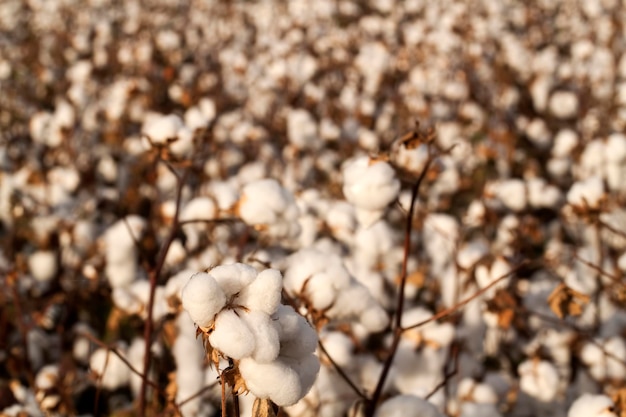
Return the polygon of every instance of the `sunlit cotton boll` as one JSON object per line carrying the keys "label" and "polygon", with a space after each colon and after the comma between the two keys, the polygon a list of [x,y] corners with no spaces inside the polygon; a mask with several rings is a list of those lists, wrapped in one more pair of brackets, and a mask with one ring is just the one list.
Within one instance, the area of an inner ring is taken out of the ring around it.
{"label": "sunlit cotton boll", "polygon": [[[225,310],[220,312],[215,320],[215,330],[210,334],[209,339],[210,345],[232,359],[240,359],[252,355],[256,346],[256,341],[252,330],[235,310]],[[265,357],[268,355],[264,352],[260,355]],[[268,335],[265,339],[269,339]]]}
{"label": "sunlit cotton boll", "polygon": [[559,379],[558,371],[554,365],[547,361],[527,360],[520,364],[518,368],[518,372],[521,376],[520,383],[521,390],[537,400],[544,402],[553,401],[558,393]]}
{"label": "sunlit cotton boll", "polygon": [[268,398],[276,404],[280,406],[286,406],[294,404],[303,396],[302,389],[302,385],[298,373],[284,362],[280,360],[276,360],[269,363],[259,363],[250,358],[243,358],[239,364],[239,369],[243,377],[250,392],[259,398]]}
{"label": "sunlit cotton boll", "polygon": [[607,395],[597,395],[585,393],[574,401],[568,412],[567,417],[618,417],[612,410],[614,406],[613,402]]}
{"label": "sunlit cotton boll", "polygon": [[348,202],[354,204],[357,210],[357,218],[361,224],[367,227],[382,217],[385,208],[396,199],[400,190],[400,182],[396,177],[395,171],[387,162],[371,159],[366,156],[361,156],[347,162],[343,167],[343,192]]}
{"label": "sunlit cotton boll", "polygon": [[375,417],[443,417],[443,415],[436,409],[434,405],[423,399],[412,395],[398,395],[386,401],[376,410]]}
{"label": "sunlit cotton boll", "polygon": [[53,251],[41,250],[35,252],[28,257],[28,266],[31,274],[38,282],[48,282],[56,275],[58,268],[57,254]]}
{"label": "sunlit cotton boll", "polygon": [[273,269],[266,269],[258,274],[254,281],[241,290],[237,298],[239,304],[251,310],[258,310],[270,315],[275,313],[280,304],[283,279],[280,271]]}
{"label": "sunlit cotton boll", "polygon": [[317,334],[307,321],[290,306],[280,305],[277,311],[272,318],[278,326],[280,345],[280,356],[284,357],[301,358],[313,353],[317,346],[318,339]]}
{"label": "sunlit cotton boll", "polygon": [[292,193],[283,187],[274,179],[263,179],[249,183],[243,187],[238,206],[238,213],[244,222],[270,234],[276,237],[296,237],[300,231],[298,221],[299,211]]}
{"label": "sunlit cotton boll", "polygon": [[[130,371],[127,365],[115,354],[104,348],[100,348],[92,353],[89,363],[91,371],[95,374],[100,385],[106,389],[113,390],[124,386],[128,384],[130,379]],[[124,355],[126,350],[125,346],[117,345],[117,352]]]}
{"label": "sunlit cotton boll", "polygon": [[573,184],[567,194],[567,200],[569,204],[578,208],[585,209],[585,208],[596,209],[600,208],[600,204],[605,195],[603,183],[601,178],[596,175],[585,180],[579,181]]}
{"label": "sunlit cotton boll", "polygon": [[251,355],[254,360],[260,363],[267,363],[272,361],[277,358],[280,349],[279,334],[271,319],[267,314],[260,311],[251,311],[247,312],[239,312],[239,317],[245,322],[252,333],[255,341],[255,345]]}
{"label": "sunlit cotton boll", "polygon": [[178,135],[178,131],[184,126],[182,119],[175,114],[165,115],[154,113],[147,116],[142,127],[142,134],[146,136],[152,145],[166,145],[168,141],[172,141],[176,139]]}
{"label": "sunlit cotton boll", "polygon": [[221,265],[211,269],[209,273],[215,280],[225,295],[228,300],[247,286],[253,282],[257,276],[257,271],[251,266],[241,263]]}
{"label": "sunlit cotton boll", "polygon": [[213,323],[215,316],[225,305],[227,300],[225,295],[221,288],[213,277],[207,273],[202,272],[194,274],[183,288],[181,292],[181,297],[183,308],[187,311],[194,322],[199,326],[203,328],[207,328]]}

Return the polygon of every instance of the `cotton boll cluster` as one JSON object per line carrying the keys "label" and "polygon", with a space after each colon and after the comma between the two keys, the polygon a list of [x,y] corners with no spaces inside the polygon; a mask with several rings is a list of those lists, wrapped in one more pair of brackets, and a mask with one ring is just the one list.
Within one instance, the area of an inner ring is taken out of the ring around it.
{"label": "cotton boll cluster", "polygon": [[580,358],[588,367],[590,373],[593,378],[599,381],[610,380],[618,381],[626,377],[626,366],[624,363],[626,360],[626,344],[622,338],[618,336],[614,336],[603,340],[592,340],[584,344],[580,352]]}
{"label": "cotton boll cluster", "polygon": [[249,391],[259,398],[268,398],[280,406],[293,405],[310,390],[319,369],[319,361],[314,354],[318,336],[305,320],[290,307],[281,305],[282,276],[278,270],[266,269],[257,274],[257,270],[247,265],[238,263],[215,267],[208,273],[195,273],[181,291],[182,305],[192,319],[205,333],[209,346],[221,356],[238,361],[238,368]]}
{"label": "cotton boll cluster", "polygon": [[150,146],[158,146],[168,148],[174,156],[181,157],[189,156],[193,150],[194,145],[193,138],[193,131],[184,124],[182,119],[178,115],[172,114],[166,115],[156,114],[149,114],[145,119],[142,128],[142,133],[147,140]]}
{"label": "cotton boll cluster", "polygon": [[343,167],[343,192],[348,202],[352,203],[356,208],[357,219],[365,227],[369,226],[381,218],[387,206],[396,199],[400,190],[400,182],[396,177],[393,169],[387,162],[375,160],[365,156],[361,156],[347,162]]}
{"label": "cotton boll cluster", "polygon": [[246,184],[242,189],[237,208],[237,212],[244,222],[276,238],[294,238],[301,232],[298,222],[299,211],[292,193],[285,189],[275,179],[263,179]]}
{"label": "cotton boll cluster", "polygon": [[547,361],[535,360],[528,360],[518,365],[518,371],[521,377],[520,382],[520,387],[522,391],[542,402],[549,402],[554,400],[558,393],[558,387],[559,375],[554,365]]}
{"label": "cotton boll cluster", "polygon": [[364,326],[369,332],[377,332],[382,330],[388,325],[388,317],[385,311],[372,296],[367,289],[353,278],[344,265],[340,257],[314,249],[302,249],[288,258],[284,281],[285,290],[292,295],[301,297],[305,300],[308,308],[313,311],[322,313],[331,319],[340,320],[355,320]]}

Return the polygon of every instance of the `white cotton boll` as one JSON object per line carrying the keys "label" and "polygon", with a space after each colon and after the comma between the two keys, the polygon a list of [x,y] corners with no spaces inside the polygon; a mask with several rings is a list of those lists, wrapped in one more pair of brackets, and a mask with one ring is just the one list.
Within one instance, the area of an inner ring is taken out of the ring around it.
{"label": "white cotton boll", "polygon": [[237,298],[238,303],[251,310],[256,310],[261,311],[270,316],[275,313],[281,301],[281,294],[283,283],[282,275],[279,270],[271,269],[266,269],[258,274],[255,280],[241,290]]}
{"label": "white cotton boll", "polygon": [[563,158],[571,156],[572,151],[578,146],[579,140],[578,134],[574,130],[568,129],[561,129],[556,135],[554,139],[554,144],[552,150],[552,155],[557,158]]}
{"label": "white cotton boll", "polygon": [[282,407],[294,404],[301,398],[302,390],[300,378],[297,372],[281,360],[277,360],[266,364],[262,364],[255,361],[251,358],[243,358],[239,364],[239,369],[246,383],[246,385],[252,394],[259,398],[269,398],[276,404]]}
{"label": "white cotton boll", "polygon": [[173,114],[167,115],[157,114],[147,115],[142,127],[142,134],[148,137],[153,144],[166,145],[168,141],[177,138],[179,130],[184,126],[182,119],[177,115]]}
{"label": "white cotton boll", "polygon": [[187,127],[193,131],[200,129],[204,129],[208,127],[210,120],[202,111],[199,107],[195,106],[189,108],[184,115],[184,122]]}
{"label": "white cotton boll", "polygon": [[501,417],[501,414],[495,404],[473,403],[463,402],[461,406],[459,417]]}
{"label": "white cotton boll", "polygon": [[[297,325],[296,329],[289,331],[283,327],[279,328],[279,336],[281,344],[280,349],[280,356],[290,358],[301,358],[314,352],[317,346],[318,341],[318,337],[315,331],[304,318],[297,313],[293,312],[297,317],[295,323]],[[279,325],[283,324],[279,319]],[[288,323],[286,324],[290,325],[293,323]]]}
{"label": "white cotton boll", "polygon": [[137,264],[133,259],[122,263],[108,263],[105,267],[105,275],[110,285],[113,289],[118,288],[124,288],[129,286],[138,277]]}
{"label": "white cotton boll", "polygon": [[343,192],[347,200],[358,208],[362,209],[375,211],[384,209],[390,203],[397,198],[400,188],[400,181],[396,178],[394,169],[387,163],[383,161],[375,161],[366,156],[362,156],[354,159],[345,164],[342,170],[344,179]]}
{"label": "white cotton boll", "polygon": [[417,174],[422,171],[429,157],[429,149],[427,145],[421,145],[413,149],[409,149],[403,145],[398,145],[396,153],[392,154],[394,164],[409,172]]}
{"label": "white cotton boll", "polygon": [[228,265],[221,265],[211,269],[209,273],[215,280],[225,295],[227,299],[229,299],[236,294],[243,290],[247,286],[253,282],[257,276],[257,270],[250,266],[242,263],[236,263]]}
{"label": "white cotton boll", "polygon": [[[262,227],[269,227],[270,234],[279,237],[294,237],[299,233],[299,229],[297,219],[299,215],[299,211],[292,193],[283,187],[274,179],[263,179],[249,183],[243,187],[241,196],[238,206],[238,214],[244,222],[250,225]],[[274,226],[274,230],[270,229]]]}
{"label": "white cotton boll", "polygon": [[331,255],[315,249],[302,249],[288,257],[288,266],[284,276],[284,285],[286,290],[293,293],[301,293],[306,282],[314,279],[314,276],[320,273],[324,273],[333,277],[332,288],[337,289],[344,288],[349,285],[351,278],[348,272],[343,265],[341,259],[336,255]]}
{"label": "white cotton boll", "polygon": [[591,375],[598,381],[602,381],[608,378],[618,380],[626,378],[626,367],[624,363],[626,360],[626,344],[623,339],[618,336],[614,336],[603,341],[594,343],[590,342],[586,343],[581,351],[581,358],[589,367]]}
{"label": "white cotton boll", "polygon": [[322,271],[317,273],[306,282],[303,293],[314,309],[322,311],[331,307],[335,302],[338,290],[334,286],[334,277],[331,271]]}
{"label": "white cotton boll", "polygon": [[251,355],[254,360],[260,363],[267,363],[275,360],[278,356],[280,348],[279,335],[270,318],[266,313],[259,311],[251,311],[247,312],[240,312],[240,317],[247,325],[251,331],[255,341],[254,348]]}
{"label": "white cotton boll", "polygon": [[531,206],[535,208],[556,208],[560,203],[562,199],[562,195],[559,188],[547,183],[544,178],[534,178],[527,180],[528,201]]}
{"label": "white cotton boll", "polygon": [[255,348],[255,339],[252,331],[242,318],[240,318],[234,310],[223,310],[217,317],[215,321],[215,330],[209,335],[209,341],[213,347],[232,359],[239,359],[250,356],[253,352]]}
{"label": "white cotton boll", "polygon": [[318,149],[323,142],[318,138],[317,124],[315,120],[307,110],[301,109],[289,109],[287,113],[287,134],[289,141],[299,149]]}
{"label": "white cotton boll", "polygon": [[368,331],[373,332],[379,332],[383,330],[388,326],[389,322],[389,317],[386,311],[379,305],[375,304],[367,308],[360,314],[359,321]]}
{"label": "white cotton boll", "polygon": [[84,364],[88,363],[92,348],[92,342],[86,337],[81,334],[89,334],[95,337],[95,332],[86,324],[82,322],[78,322],[72,329],[75,336],[73,339],[72,355],[75,360],[80,364]]}
{"label": "white cotton boll", "polygon": [[350,243],[354,238],[354,233],[357,223],[354,206],[344,201],[338,201],[340,202],[335,202],[326,210],[321,214],[324,216],[324,220],[334,237],[345,243]]}
{"label": "white cotton boll", "polygon": [[194,132],[189,128],[183,125],[177,132],[175,140],[169,144],[169,148],[172,154],[182,158],[190,156],[194,149]]}
{"label": "white cotton boll", "polygon": [[336,363],[344,369],[354,366],[354,342],[345,334],[338,331],[324,332],[320,337],[322,345],[323,345],[326,351],[333,360]]}
{"label": "white cotton boll", "polygon": [[617,417],[617,415],[612,411],[614,404],[612,400],[606,395],[597,395],[585,393],[575,400],[569,409],[567,417]]}
{"label": "white cotton boll", "polygon": [[496,404],[498,400],[498,396],[492,387],[484,383],[480,383],[470,378],[465,378],[459,383],[457,395],[465,401],[470,401],[476,403],[481,403]]}
{"label": "white cotton boll", "polygon": [[55,364],[43,366],[37,373],[35,380],[35,385],[36,389],[43,390],[47,390],[53,388],[57,386],[59,375],[59,366]]}
{"label": "white cotton boll", "polygon": [[507,180],[503,180],[495,184],[495,197],[507,208],[514,211],[522,211],[526,206],[527,201],[526,196],[526,189],[524,181],[520,179],[511,179]]}
{"label": "white cotton boll", "polygon": [[556,91],[551,96],[549,102],[549,109],[552,115],[560,119],[569,119],[576,116],[578,112],[579,104],[577,95],[573,92],[569,91]]}
{"label": "white cotton boll", "polygon": [[122,311],[127,314],[138,314],[141,312],[143,305],[139,299],[135,295],[127,286],[122,286],[120,287],[114,287],[111,295],[112,301],[115,306]]}
{"label": "white cotton boll", "polygon": [[209,185],[209,191],[215,199],[220,210],[226,211],[232,208],[236,203],[239,197],[239,194],[236,188],[232,183],[224,181],[212,181]]}
{"label": "white cotton boll", "polygon": [[313,354],[310,354],[299,357],[285,357],[281,356],[281,360],[297,372],[300,380],[300,398],[304,397],[309,391],[315,381],[320,369],[320,362],[318,357]]}
{"label": "white cotton boll", "polygon": [[[89,363],[91,371],[95,373],[100,385],[106,389],[113,390],[124,386],[128,384],[130,379],[130,371],[128,367],[118,356],[104,348],[99,348],[92,353]],[[124,346],[118,344],[117,351],[121,354],[125,356],[126,350]]]}
{"label": "white cotton boll", "polygon": [[[176,318],[176,323],[178,330],[178,335],[174,341],[172,348],[172,355],[176,364],[176,382],[177,386],[176,399],[177,403],[187,399],[198,392],[204,383],[204,369],[200,364],[204,362],[205,352],[201,340],[196,338],[195,326],[187,315],[181,314]],[[199,408],[201,397],[197,397],[180,406],[181,410],[184,416],[194,416]]]}
{"label": "white cotton boll", "polygon": [[471,242],[465,243],[460,249],[457,254],[456,261],[459,266],[464,269],[468,269],[472,267],[481,259],[489,253],[489,248],[486,242],[482,240],[476,240]]}
{"label": "white cotton boll", "polygon": [[485,206],[483,202],[479,200],[473,200],[469,205],[465,214],[463,218],[463,223],[470,227],[479,227],[484,224],[486,214],[486,210]]}
{"label": "white cotton boll", "polygon": [[558,394],[559,380],[559,375],[557,370],[553,364],[547,361],[527,360],[518,365],[518,372],[520,376],[520,387],[522,391],[542,402],[549,402],[554,400]]}
{"label": "white cotton boll", "polygon": [[602,180],[599,176],[594,176],[578,182],[574,183],[567,194],[567,202],[575,207],[596,209],[600,208],[600,204],[605,194]]}
{"label": "white cotton boll", "polygon": [[58,268],[57,254],[53,251],[47,250],[39,250],[29,256],[27,262],[29,270],[34,279],[40,282],[48,282],[57,274]]}
{"label": "white cotton boll", "polygon": [[225,295],[221,288],[213,277],[206,273],[195,273],[189,280],[183,288],[181,292],[181,297],[183,308],[187,311],[194,322],[199,326],[205,328],[210,326],[213,322],[215,316],[225,305],[227,300]]}
{"label": "white cotton boll", "polygon": [[387,400],[381,404],[374,414],[375,417],[443,417],[443,414],[440,413],[435,406],[426,400],[412,395],[399,395]]}
{"label": "white cotton boll", "polygon": [[135,260],[137,251],[136,246],[136,241],[140,240],[141,236],[147,225],[146,220],[136,215],[130,215],[123,219],[120,219],[107,229],[104,235],[104,240],[106,252],[106,257],[107,263],[123,263],[129,260]]}

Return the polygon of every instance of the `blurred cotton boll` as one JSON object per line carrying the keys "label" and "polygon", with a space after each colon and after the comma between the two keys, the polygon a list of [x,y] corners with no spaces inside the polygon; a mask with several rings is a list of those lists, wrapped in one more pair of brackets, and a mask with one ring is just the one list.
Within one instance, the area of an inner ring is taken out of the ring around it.
{"label": "blurred cotton boll", "polygon": [[617,417],[617,414],[613,410],[614,405],[612,400],[606,395],[600,395],[588,394],[586,393],[576,399],[569,409],[567,417]]}
{"label": "blurred cotton boll", "polygon": [[343,176],[343,192],[346,199],[356,207],[358,220],[363,226],[368,227],[381,218],[386,207],[397,198],[400,190],[400,182],[396,177],[395,171],[387,162],[371,159],[365,155],[353,159],[345,163],[342,170]]}
{"label": "blurred cotton boll", "polygon": [[382,403],[374,415],[376,417],[442,417],[444,416],[434,405],[423,399],[412,395],[398,395]]}
{"label": "blurred cotton boll", "polygon": [[38,282],[48,282],[57,274],[58,268],[58,259],[57,254],[53,251],[40,250],[40,251],[35,252],[28,257],[28,266],[31,274]]}

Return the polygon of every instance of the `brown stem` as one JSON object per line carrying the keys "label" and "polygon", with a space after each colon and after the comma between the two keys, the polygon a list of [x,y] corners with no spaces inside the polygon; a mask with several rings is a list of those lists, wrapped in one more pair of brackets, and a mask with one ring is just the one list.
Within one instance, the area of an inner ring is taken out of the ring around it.
{"label": "brown stem", "polygon": [[[172,167],[168,166],[178,180],[177,189],[175,215],[166,240],[160,250],[157,258],[157,262],[154,269],[149,273],[150,292],[146,309],[147,313],[147,317],[144,329],[144,336],[145,346],[143,366],[143,374],[148,375],[151,358],[151,344],[154,326],[153,319],[153,308],[156,289],[159,277],[163,268],[167,254],[172,243],[175,239],[180,224],[178,224],[183,187],[189,171],[186,169],[182,177],[177,174]],[[139,416],[145,416],[146,408],[146,404],[147,378],[143,378],[139,394],[139,405],[138,403]]]}
{"label": "brown stem", "polygon": [[[400,340],[402,332],[402,318],[404,306],[405,289],[407,278],[408,260],[411,249],[411,233],[413,226],[413,220],[416,202],[421,184],[431,164],[434,160],[433,155],[429,155],[424,167],[412,188],[411,201],[405,228],[404,245],[404,253],[397,302],[397,309],[395,317],[394,336],[390,350],[383,366],[383,369],[373,395],[366,405],[365,414],[366,417],[373,417],[377,405],[381,398],[384,386],[392,365]],[[431,148],[429,146],[429,154]]]}

